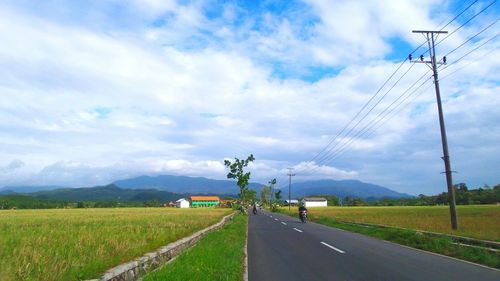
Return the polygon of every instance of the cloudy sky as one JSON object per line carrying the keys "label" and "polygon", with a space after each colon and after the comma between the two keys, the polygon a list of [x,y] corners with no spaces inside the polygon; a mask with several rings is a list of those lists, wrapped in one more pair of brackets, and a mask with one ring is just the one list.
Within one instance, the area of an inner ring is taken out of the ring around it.
{"label": "cloudy sky", "polygon": [[403,0],[393,1],[337,1],[327,0],[277,1],[193,1],[157,0],[33,1],[13,0],[0,3],[0,185],[39,185],[90,186],[139,175],[170,174],[225,179],[224,159],[243,158],[252,153],[257,158],[251,167],[253,180],[265,183],[276,176],[279,185],[287,185],[287,167],[295,168],[294,181],[323,178],[362,180],[412,194],[435,194],[446,190],[435,94],[428,65],[405,61],[408,54],[428,56],[425,38],[411,30],[448,30],[450,34],[437,37],[438,60],[447,53],[447,65],[440,65],[440,81],[454,180],[475,186],[500,184],[500,56],[498,39],[500,6],[492,1]]}

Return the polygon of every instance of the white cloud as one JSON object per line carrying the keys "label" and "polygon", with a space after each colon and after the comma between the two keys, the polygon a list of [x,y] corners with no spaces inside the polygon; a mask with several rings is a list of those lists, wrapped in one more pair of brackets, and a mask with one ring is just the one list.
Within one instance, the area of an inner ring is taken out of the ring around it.
{"label": "white cloud", "polygon": [[[233,2],[215,8],[210,1],[185,2],[151,1],[101,2],[92,8],[94,17],[71,17],[72,2],[60,3],[60,8],[51,12],[52,2],[46,2],[38,12],[18,4],[3,4],[0,13],[0,32],[4,44],[0,45],[0,157],[6,166],[17,159],[26,165],[16,168],[23,173],[0,177],[0,185],[14,181],[53,184],[57,182],[75,186],[86,185],[143,173],[171,173],[224,178],[224,168],[220,159],[254,153],[258,160],[252,164],[253,177],[263,182],[282,174],[286,166],[314,172],[310,177],[359,178],[412,193],[416,183],[429,186],[425,191],[433,194],[440,179],[440,143],[436,119],[435,98],[431,88],[416,99],[414,105],[405,109],[371,135],[363,137],[333,161],[309,162],[351,119],[398,65],[383,59],[402,46],[393,39],[417,46],[422,39],[411,33],[412,29],[434,28],[454,15],[444,1],[399,1],[389,6],[383,1],[319,1],[294,2],[288,11],[259,10],[251,12]],[[492,152],[499,149],[493,140],[498,139],[498,76],[499,58],[494,50],[498,44],[493,42],[474,55],[442,72],[443,76],[461,66],[468,66],[441,83],[453,160],[462,173],[456,178],[492,184],[499,180],[496,172],[485,167],[499,166]],[[357,132],[428,69],[417,64],[352,133]],[[439,53],[447,53],[484,26],[480,23],[463,29],[439,46]],[[451,62],[477,45],[469,43],[448,58]],[[299,78],[321,71],[312,82]],[[347,138],[339,138],[338,144],[349,142]],[[490,32],[482,35],[483,41],[491,36]],[[483,161],[470,160],[480,154]],[[467,65],[476,58],[479,63]]]}
{"label": "white cloud", "polygon": [[323,165],[318,165],[314,162],[302,162],[292,167],[294,168],[293,172],[298,174],[304,172],[307,174],[302,177],[308,179],[314,179],[327,178],[340,180],[345,179],[350,179],[355,178],[359,176],[358,172],[339,169],[331,166]]}

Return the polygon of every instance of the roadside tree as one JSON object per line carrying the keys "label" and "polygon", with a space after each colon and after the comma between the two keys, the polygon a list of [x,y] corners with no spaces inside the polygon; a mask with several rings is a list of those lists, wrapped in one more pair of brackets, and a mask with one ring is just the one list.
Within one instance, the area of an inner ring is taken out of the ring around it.
{"label": "roadside tree", "polygon": [[227,178],[232,179],[237,179],[237,184],[240,190],[239,195],[244,204],[248,202],[244,197],[248,197],[245,193],[246,190],[248,190],[248,186],[251,173],[249,172],[244,173],[244,168],[251,162],[255,160],[253,154],[251,154],[245,159],[241,159],[235,158],[234,163],[228,160],[224,160],[224,165],[229,168],[230,172],[227,174]]}
{"label": "roadside tree", "polygon": [[263,186],[261,190],[260,197],[261,202],[266,205],[268,205],[270,204],[271,190],[269,186]]}

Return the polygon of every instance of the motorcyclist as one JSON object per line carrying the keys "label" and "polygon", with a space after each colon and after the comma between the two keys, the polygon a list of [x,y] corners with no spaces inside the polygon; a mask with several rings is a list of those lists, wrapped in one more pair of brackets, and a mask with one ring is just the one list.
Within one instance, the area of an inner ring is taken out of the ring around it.
{"label": "motorcyclist", "polygon": [[[299,218],[303,221],[305,221],[305,216],[307,215],[307,211],[308,211],[306,207],[302,204],[299,207]],[[303,217],[304,215],[304,219]]]}
{"label": "motorcyclist", "polygon": [[253,205],[253,214],[257,214],[257,205],[255,202]]}

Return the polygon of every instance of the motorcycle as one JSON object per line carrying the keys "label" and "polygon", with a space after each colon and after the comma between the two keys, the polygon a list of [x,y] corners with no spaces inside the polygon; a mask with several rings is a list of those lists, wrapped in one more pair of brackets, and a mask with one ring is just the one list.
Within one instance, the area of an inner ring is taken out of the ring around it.
{"label": "motorcycle", "polygon": [[307,211],[305,210],[301,210],[299,213],[300,221],[301,219],[302,223],[306,223],[307,217]]}

